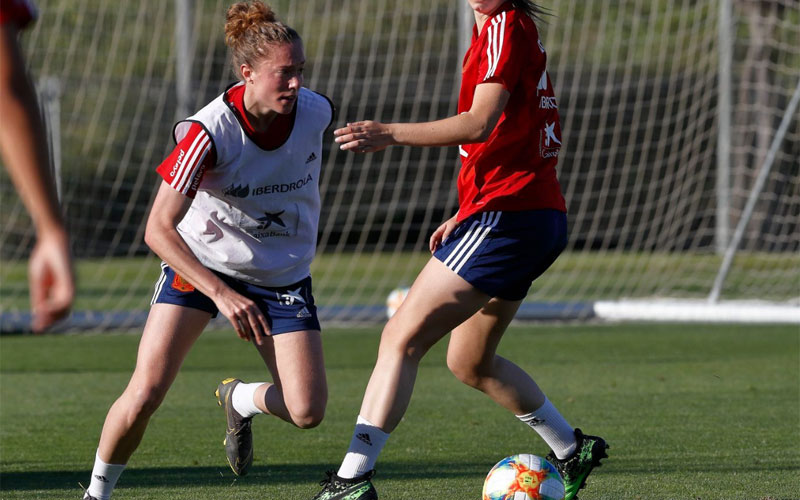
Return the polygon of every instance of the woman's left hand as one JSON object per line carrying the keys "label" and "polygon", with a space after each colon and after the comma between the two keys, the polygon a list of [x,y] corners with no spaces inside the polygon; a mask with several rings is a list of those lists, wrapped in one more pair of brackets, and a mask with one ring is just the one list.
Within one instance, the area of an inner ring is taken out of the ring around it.
{"label": "woman's left hand", "polygon": [[395,143],[394,139],[388,125],[374,121],[358,121],[360,122],[348,123],[345,127],[334,130],[335,142],[339,144],[341,150],[348,150],[360,153],[379,151]]}

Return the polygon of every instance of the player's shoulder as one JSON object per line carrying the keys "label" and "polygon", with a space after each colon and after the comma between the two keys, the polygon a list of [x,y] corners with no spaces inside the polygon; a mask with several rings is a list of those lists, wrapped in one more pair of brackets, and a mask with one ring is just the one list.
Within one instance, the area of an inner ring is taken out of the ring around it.
{"label": "player's shoulder", "polygon": [[512,52],[520,54],[535,54],[539,52],[544,53],[544,48],[541,42],[537,26],[533,19],[525,12],[512,7],[510,3],[507,3],[508,7],[504,10],[499,11],[494,14],[491,21],[493,23],[495,34],[490,34],[490,39],[493,35],[501,37],[505,40],[504,44],[510,47]]}
{"label": "player's shoulder", "polygon": [[[237,82],[232,84],[221,94],[195,113],[189,120],[201,122],[210,132],[214,133],[235,132],[239,130],[240,126],[236,116],[236,107],[234,101],[237,90],[243,94],[243,82]],[[241,101],[241,95],[237,98]]]}
{"label": "player's shoulder", "polygon": [[300,105],[309,110],[313,113],[318,114],[323,118],[327,118],[327,124],[326,129],[333,122],[336,110],[334,103],[328,96],[319,92],[309,89],[305,87],[301,87],[299,95]]}
{"label": "player's shoulder", "polygon": [[517,9],[511,9],[509,12],[507,22],[507,29],[511,29],[513,33],[529,38],[539,39],[538,29],[535,22],[529,15],[522,11]]}
{"label": "player's shoulder", "polygon": [[192,115],[177,122],[173,128],[173,139],[176,144],[186,141],[208,141],[211,150],[217,155],[222,155],[241,142],[241,133],[239,125],[229,104],[225,98],[228,91],[237,84],[233,84],[221,94]]}
{"label": "player's shoulder", "polygon": [[484,44],[497,44],[499,39],[503,39],[506,43],[510,43],[514,45],[529,45],[531,42],[536,43],[539,37],[537,28],[534,22],[526,13],[515,8],[509,3],[507,3],[487,19],[487,25],[483,32]]}
{"label": "player's shoulder", "polygon": [[511,2],[507,2],[493,13],[492,13],[487,21],[492,25],[498,26],[502,24],[507,28],[513,27],[519,24],[523,20],[521,19],[528,17],[524,14],[525,13],[512,6]]}
{"label": "player's shoulder", "polygon": [[301,87],[300,92],[300,98],[312,103],[317,106],[324,108],[332,109],[334,106],[332,100],[326,95],[316,91],[309,89],[305,87]]}

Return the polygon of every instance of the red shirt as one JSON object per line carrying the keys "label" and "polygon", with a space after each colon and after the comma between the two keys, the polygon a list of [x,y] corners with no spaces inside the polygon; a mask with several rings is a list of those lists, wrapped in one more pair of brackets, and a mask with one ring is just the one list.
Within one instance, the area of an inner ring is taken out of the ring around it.
{"label": "red shirt", "polygon": [[35,19],[37,15],[36,9],[32,2],[27,0],[0,0],[0,24],[5,24],[12,21],[18,29],[22,29]]}
{"label": "red shirt", "polygon": [[496,210],[516,211],[548,208],[567,211],[556,173],[556,167],[561,141],[561,132],[556,101],[551,82],[546,71],[546,54],[533,21],[522,12],[515,10],[510,2],[505,2],[487,20],[480,35],[474,26],[472,42],[464,58],[458,112],[466,112],[471,108],[476,87],[482,83],[492,82],[501,84],[510,94],[508,102],[493,131],[485,142],[460,146],[462,165],[458,178],[459,206],[458,221],[478,212]]}
{"label": "red shirt", "polygon": [[[205,171],[216,163],[216,154],[211,138],[199,123],[192,123],[188,132],[171,153],[156,169],[163,179],[175,189],[191,198],[195,197],[200,182]],[[247,136],[263,149],[270,150],[278,148],[286,141],[293,126],[296,110],[289,114],[276,116],[266,132],[259,132],[254,129],[247,117],[244,106],[244,84],[238,83],[227,89],[225,95],[225,101],[233,112]]]}

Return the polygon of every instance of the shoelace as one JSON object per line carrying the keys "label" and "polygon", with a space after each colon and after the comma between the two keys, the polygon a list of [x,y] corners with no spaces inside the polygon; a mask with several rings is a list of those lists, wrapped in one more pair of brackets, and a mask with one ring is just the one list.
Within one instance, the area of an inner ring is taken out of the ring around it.
{"label": "shoelace", "polygon": [[240,422],[239,427],[236,433],[237,435],[250,430],[252,421],[251,419],[242,419]]}
{"label": "shoelace", "polygon": [[335,475],[335,471],[331,470],[326,471],[326,473],[327,477],[319,482],[320,486],[326,486],[330,484],[334,483],[335,479],[334,477]]}
{"label": "shoelace", "polygon": [[95,497],[91,496],[88,492],[88,488],[83,486],[79,481],[78,486],[83,490],[84,496],[84,500],[97,500]]}

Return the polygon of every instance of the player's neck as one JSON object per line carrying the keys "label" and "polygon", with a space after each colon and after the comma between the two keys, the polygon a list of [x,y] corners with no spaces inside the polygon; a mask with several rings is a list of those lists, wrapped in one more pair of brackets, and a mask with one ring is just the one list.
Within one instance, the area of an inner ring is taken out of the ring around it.
{"label": "player's neck", "polygon": [[477,29],[479,36],[482,32],[483,27],[486,22],[489,18],[489,16],[487,15],[481,14],[476,11],[474,12]]}
{"label": "player's neck", "polygon": [[254,131],[263,133],[267,131],[278,114],[277,112],[269,109],[265,110],[260,109],[258,103],[254,101],[247,91],[246,89],[243,96],[243,106],[247,120]]}
{"label": "player's neck", "polygon": [[486,12],[482,13],[477,10],[473,10],[474,16],[475,18],[478,35],[480,35],[485,24],[494,14],[501,10],[502,6],[506,3],[505,0],[498,3],[491,12],[487,13]]}
{"label": "player's neck", "polygon": [[258,111],[254,112],[249,108],[246,105],[244,110],[247,115],[248,122],[255,132],[262,133],[267,132],[278,114],[277,112],[269,111],[263,114],[258,114]]}

